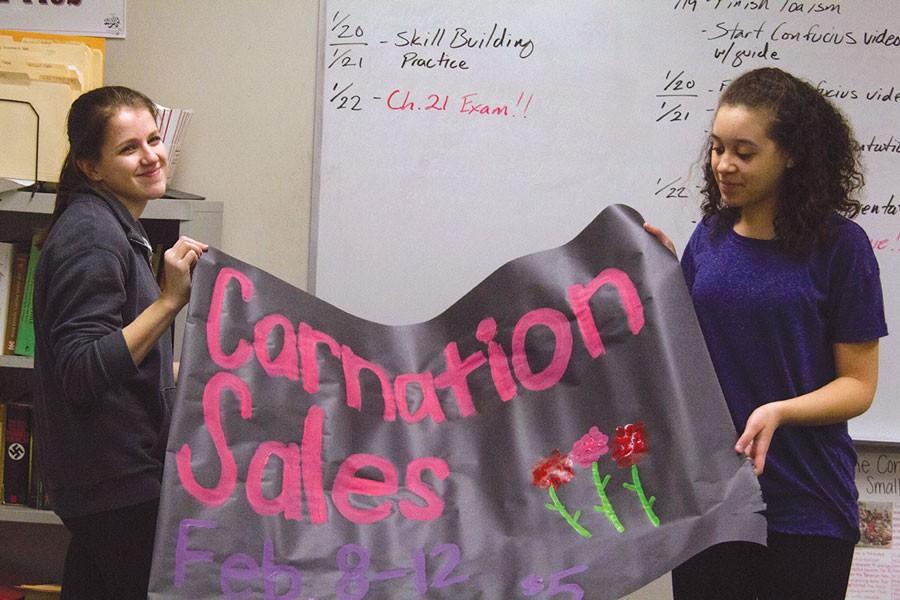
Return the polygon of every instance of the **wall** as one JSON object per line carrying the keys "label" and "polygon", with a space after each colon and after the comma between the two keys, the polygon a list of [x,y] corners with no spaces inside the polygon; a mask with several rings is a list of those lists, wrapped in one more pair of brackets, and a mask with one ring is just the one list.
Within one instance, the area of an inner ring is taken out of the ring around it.
{"label": "wall", "polygon": [[221,249],[304,289],[307,283],[315,86],[318,4],[313,0],[257,0],[253,2],[218,2],[211,0],[129,0],[127,7],[127,39],[106,41],[105,83],[133,86],[164,106],[191,108],[195,110],[171,187],[225,202]]}

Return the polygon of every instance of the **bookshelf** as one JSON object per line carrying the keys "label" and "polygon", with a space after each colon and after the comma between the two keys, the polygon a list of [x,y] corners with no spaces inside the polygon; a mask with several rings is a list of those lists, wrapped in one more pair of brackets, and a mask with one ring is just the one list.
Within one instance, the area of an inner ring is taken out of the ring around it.
{"label": "bookshelf", "polygon": [[0,355],[0,368],[12,368],[29,369],[33,368],[33,358],[29,357],[20,356]]}
{"label": "bookshelf", "polygon": [[0,521],[11,523],[25,523],[55,525],[62,525],[61,521],[52,511],[46,510],[36,510],[25,506],[11,505],[0,505]]}
{"label": "bookshelf", "polygon": [[[25,582],[59,583],[68,535],[60,520],[52,511],[0,504],[0,585]],[[223,202],[200,199],[164,198],[149,202],[141,219],[153,245],[161,244],[166,248],[170,247],[181,234],[218,246],[221,238]],[[33,229],[47,225],[55,203],[55,195],[51,193],[33,193],[19,190],[0,193],[0,241],[29,241]],[[29,393],[34,359],[29,357],[0,355],[0,402],[13,401]],[[175,358],[179,357],[186,310],[181,312],[174,325]]]}
{"label": "bookshelf", "polygon": [[[142,216],[141,221],[150,237],[151,244],[161,243],[168,249],[182,234],[217,247],[221,238],[223,205],[221,201],[169,198],[164,198],[149,202]],[[34,193],[22,191],[0,192],[0,240],[8,240],[29,241],[32,229],[47,225],[55,203],[55,193]],[[175,322],[175,357],[180,355],[181,337],[185,317],[183,312]],[[7,366],[5,360],[13,357],[1,356],[0,368]],[[19,366],[17,362],[12,366]]]}

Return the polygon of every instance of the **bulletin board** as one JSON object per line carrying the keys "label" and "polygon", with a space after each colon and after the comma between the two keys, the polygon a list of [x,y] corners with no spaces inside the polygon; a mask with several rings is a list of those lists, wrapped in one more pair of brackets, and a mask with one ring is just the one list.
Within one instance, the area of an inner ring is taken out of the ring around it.
{"label": "bulletin board", "polygon": [[851,600],[900,600],[900,574],[895,566],[900,558],[900,449],[891,446],[865,445],[860,447],[856,469],[856,481],[860,496],[860,527],[861,539],[856,549],[846,599]]}

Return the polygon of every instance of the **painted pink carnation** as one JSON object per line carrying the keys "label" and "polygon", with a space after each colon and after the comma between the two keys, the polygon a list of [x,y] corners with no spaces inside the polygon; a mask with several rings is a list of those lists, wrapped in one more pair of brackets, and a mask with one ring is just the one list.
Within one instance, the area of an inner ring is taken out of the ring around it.
{"label": "painted pink carnation", "polygon": [[608,436],[602,433],[597,426],[592,426],[588,432],[581,438],[574,443],[569,456],[574,464],[582,468],[588,468],[602,456],[608,453]]}

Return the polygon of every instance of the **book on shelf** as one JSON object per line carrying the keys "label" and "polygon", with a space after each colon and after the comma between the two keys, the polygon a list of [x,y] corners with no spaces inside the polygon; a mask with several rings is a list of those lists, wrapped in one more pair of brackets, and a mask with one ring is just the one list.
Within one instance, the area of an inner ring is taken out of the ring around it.
{"label": "book on shelf", "polygon": [[24,403],[12,402],[6,404],[6,420],[4,438],[4,472],[3,476],[4,486],[3,499],[5,503],[27,505],[29,497],[29,485],[31,466],[31,406]]}
{"label": "book on shelf", "polygon": [[0,332],[5,332],[7,320],[13,265],[15,257],[16,247],[12,242],[0,242]]}
{"label": "book on shelf", "polygon": [[61,586],[57,584],[21,584],[14,587],[25,593],[24,600],[59,600],[61,592]]}
{"label": "book on shelf", "polygon": [[0,451],[4,451],[3,457],[0,457],[0,503],[4,497],[4,488],[3,484],[4,474],[5,440],[6,414],[6,405],[0,398]]}
{"label": "book on shelf", "polygon": [[38,458],[38,447],[35,443],[34,438],[34,429],[32,426],[30,443],[31,453],[31,465],[29,477],[29,494],[28,505],[33,508],[43,510],[48,510],[51,508],[49,498],[41,475],[40,462]]}
{"label": "book on shelf", "polygon": [[15,349],[21,305],[24,295],[25,282],[27,275],[27,268],[29,257],[29,251],[17,245],[14,258],[9,294],[7,300],[8,305],[7,312],[7,322],[4,332],[2,354],[15,355]]}
{"label": "book on shelf", "polygon": [[[0,459],[0,504],[13,504],[26,505],[32,508],[43,510],[51,510],[49,498],[40,471],[36,445],[34,439],[34,430],[32,416],[33,408],[26,396],[26,402],[0,403],[0,449],[3,453]],[[28,456],[24,463],[17,463],[10,475],[6,474],[7,464],[18,459],[20,455]],[[7,439],[22,439],[27,432],[27,442],[18,446],[6,443]],[[13,418],[19,421],[11,424],[7,422],[7,405],[12,407]],[[13,493],[7,495],[6,478],[15,479],[12,489]],[[14,428],[13,436],[8,438],[7,429]],[[23,496],[22,491],[27,489],[27,493]]]}
{"label": "book on shelf", "polygon": [[34,234],[31,242],[22,299],[20,307],[18,327],[16,335],[15,354],[25,356],[34,356],[35,336],[33,318],[33,302],[34,280],[37,264],[40,254],[40,249],[37,244],[38,234]]}
{"label": "book on shelf", "polygon": [[157,105],[157,125],[164,144],[168,153],[168,160],[167,181],[171,181],[181,154],[184,136],[193,115],[193,109],[173,108]]}
{"label": "book on shelf", "polygon": [[5,586],[0,585],[0,600],[26,600],[26,597],[24,591],[13,587]]}

